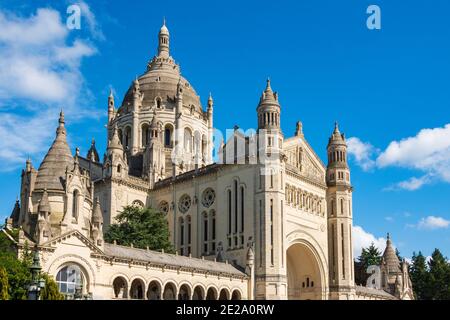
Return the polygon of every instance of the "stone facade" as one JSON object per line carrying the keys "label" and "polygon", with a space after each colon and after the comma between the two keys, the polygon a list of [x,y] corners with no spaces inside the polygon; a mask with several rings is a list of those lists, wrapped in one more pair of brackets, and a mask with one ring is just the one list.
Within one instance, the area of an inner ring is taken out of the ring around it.
{"label": "stone facade", "polygon": [[[158,54],[148,63],[146,72],[132,82],[120,106],[116,108],[114,95],[110,94],[108,101],[107,149],[101,162],[93,141],[86,158],[77,152],[73,156],[67,144],[64,116],[61,112],[56,138],[37,171],[28,160],[22,174],[21,196],[8,223],[22,229],[17,244],[20,251],[26,240],[39,248],[44,269],[56,278],[62,291],[72,293],[75,281],[81,283],[84,291],[99,299],[121,298],[154,299],[402,299],[410,288],[409,278],[398,279],[394,291],[355,287],[354,279],[352,228],[352,190],[345,138],[336,124],[328,143],[328,164],[324,165],[305,138],[302,123],[298,122],[294,136],[285,138],[281,128],[281,107],[278,94],[273,91],[269,79],[257,105],[258,129],[254,135],[244,136],[237,127],[235,133],[220,149],[218,162],[213,163],[213,98],[209,96],[205,111],[193,87],[180,73],[180,67],[170,55],[170,35],[165,23],[158,34]],[[109,244],[103,241],[103,231],[114,222],[118,213],[127,205],[154,207],[165,213],[171,234],[171,239],[177,250],[177,255]],[[398,277],[390,268],[386,278]],[[261,153],[253,154],[251,144],[255,145]],[[264,162],[260,161],[262,154],[271,158]]]}

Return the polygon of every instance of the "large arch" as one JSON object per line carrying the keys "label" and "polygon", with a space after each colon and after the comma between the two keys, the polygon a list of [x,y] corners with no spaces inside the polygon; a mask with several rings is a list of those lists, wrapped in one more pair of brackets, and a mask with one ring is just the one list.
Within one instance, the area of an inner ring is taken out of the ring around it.
{"label": "large arch", "polygon": [[318,300],[325,299],[326,275],[319,257],[315,249],[308,242],[299,240],[291,244],[288,248],[286,253],[288,288],[288,299],[297,300]]}
{"label": "large arch", "polygon": [[208,288],[206,295],[206,300],[217,300],[218,298],[218,290],[212,286]]}
{"label": "large arch", "polygon": [[231,298],[231,300],[241,300],[242,298],[241,292],[237,289],[233,290]]}
{"label": "large arch", "polygon": [[130,290],[130,298],[132,299],[136,299],[140,300],[144,299],[145,291],[145,284],[143,280],[139,278],[135,278],[131,283]]}
{"label": "large arch", "polygon": [[163,299],[166,300],[176,300],[177,298],[177,289],[175,284],[171,282],[167,282],[164,287],[163,295]]}
{"label": "large arch", "polygon": [[205,298],[205,291],[203,287],[200,285],[196,285],[198,286],[195,286],[193,291],[192,300],[204,300]]}
{"label": "large arch", "polygon": [[128,282],[126,278],[122,276],[117,276],[113,281],[113,290],[114,296],[112,296],[116,299],[127,299],[128,297]]}
{"label": "large arch", "polygon": [[178,295],[178,300],[190,300],[191,294],[191,289],[189,285],[185,283],[186,284],[182,284],[179,288]]}
{"label": "large arch", "polygon": [[218,300],[230,300],[230,293],[228,289],[226,288],[222,288],[220,291]]}
{"label": "large arch", "polygon": [[147,299],[150,300],[161,300],[161,296],[162,288],[161,284],[158,281],[154,280],[149,283],[149,284],[147,292]]}

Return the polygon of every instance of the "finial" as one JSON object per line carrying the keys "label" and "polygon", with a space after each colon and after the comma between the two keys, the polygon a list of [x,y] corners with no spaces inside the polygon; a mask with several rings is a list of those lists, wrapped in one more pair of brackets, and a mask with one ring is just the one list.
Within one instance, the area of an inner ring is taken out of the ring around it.
{"label": "finial", "polygon": [[339,126],[338,121],[335,121],[335,126],[334,130],[335,132],[339,132]]}
{"label": "finial", "polygon": [[79,147],[76,147],[76,157],[78,157],[80,153],[80,151]]}
{"label": "finial", "polygon": [[95,140],[93,137],[91,141],[91,146],[95,146]]}
{"label": "finial", "polygon": [[110,89],[109,97],[113,97],[113,91],[111,86]]}
{"label": "finial", "polygon": [[60,124],[64,124],[65,123],[64,114],[63,110],[61,109],[59,116],[59,122]]}
{"label": "finial", "polygon": [[268,77],[266,81],[267,85],[266,83],[266,91],[270,89],[271,91],[270,81],[270,77]]}
{"label": "finial", "polygon": [[388,231],[387,236],[387,240],[390,240],[390,233]]}
{"label": "finial", "polygon": [[164,15],[163,17],[163,26],[167,25],[166,24],[166,20]]}

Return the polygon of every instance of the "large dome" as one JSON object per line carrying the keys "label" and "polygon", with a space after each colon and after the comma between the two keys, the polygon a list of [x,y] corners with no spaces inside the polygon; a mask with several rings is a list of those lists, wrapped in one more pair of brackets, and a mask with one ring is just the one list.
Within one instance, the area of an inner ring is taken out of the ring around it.
{"label": "large dome", "polygon": [[[174,108],[178,83],[181,82],[183,89],[183,105],[190,107],[194,106],[198,112],[203,112],[199,97],[188,81],[181,75],[179,66],[169,54],[169,34],[164,23],[159,33],[159,37],[158,53],[148,64],[146,72],[137,79],[139,83],[141,93],[144,93],[143,106],[152,106],[157,104],[158,100],[168,108]],[[127,106],[131,106],[133,102],[133,82],[124,97],[119,113],[123,112]]]}

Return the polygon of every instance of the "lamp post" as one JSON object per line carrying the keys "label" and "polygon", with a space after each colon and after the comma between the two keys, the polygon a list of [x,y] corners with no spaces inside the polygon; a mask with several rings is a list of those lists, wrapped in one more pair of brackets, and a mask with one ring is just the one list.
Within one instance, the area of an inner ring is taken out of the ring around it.
{"label": "lamp post", "polygon": [[33,259],[33,263],[30,267],[30,269],[32,277],[31,282],[27,289],[28,289],[28,300],[39,300],[39,294],[41,290],[45,287],[45,280],[42,278],[40,278],[40,273],[41,269],[39,255],[37,248],[36,248],[34,252]]}

